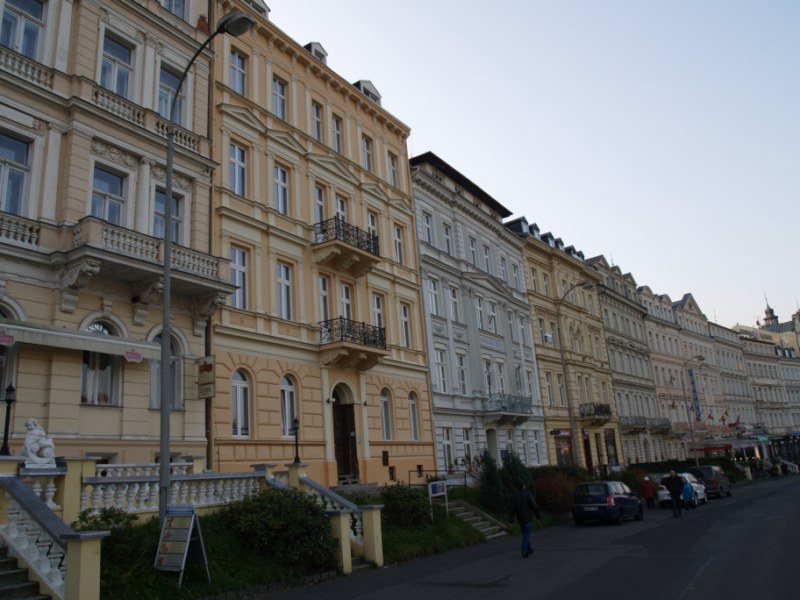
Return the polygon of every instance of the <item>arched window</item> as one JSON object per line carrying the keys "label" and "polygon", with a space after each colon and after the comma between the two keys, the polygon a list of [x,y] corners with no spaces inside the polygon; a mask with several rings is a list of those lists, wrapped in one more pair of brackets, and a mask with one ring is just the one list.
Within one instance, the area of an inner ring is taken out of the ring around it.
{"label": "arched window", "polygon": [[383,389],[380,394],[381,418],[383,437],[387,441],[392,439],[392,420],[391,418],[392,414],[391,401],[388,389]]}
{"label": "arched window", "polygon": [[296,414],[295,394],[296,394],[294,381],[289,376],[282,376],[280,384],[280,398],[281,420],[281,434],[285,437],[293,436],[293,424]]}
{"label": "arched window", "polygon": [[410,435],[411,439],[415,441],[419,440],[419,429],[418,410],[417,397],[415,393],[411,392],[408,398],[409,421]]}
{"label": "arched window", "polygon": [[[183,408],[182,364],[175,338],[172,337],[170,347],[170,406],[171,410],[179,410]],[[150,396],[151,400],[150,407],[154,409],[160,408],[161,388],[161,360],[151,360],[151,392]],[[160,345],[161,343],[161,336],[160,334],[152,340]]]}
{"label": "arched window", "polygon": [[235,437],[249,437],[249,383],[245,374],[242,371],[238,370],[233,373],[232,380],[231,400],[232,416],[232,435]]}
{"label": "arched window", "polygon": [[[81,403],[86,405],[107,406],[118,406],[120,402],[121,373],[122,369],[120,356],[91,351],[83,351],[83,358],[81,388]],[[111,325],[102,321],[97,321],[87,326],[87,331],[94,334],[109,336],[114,335]]]}

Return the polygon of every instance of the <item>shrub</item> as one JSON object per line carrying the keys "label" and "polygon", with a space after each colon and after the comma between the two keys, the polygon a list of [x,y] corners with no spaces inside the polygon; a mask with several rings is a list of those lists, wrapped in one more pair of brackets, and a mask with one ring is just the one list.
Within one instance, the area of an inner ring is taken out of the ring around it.
{"label": "shrub", "polygon": [[491,511],[502,514],[507,513],[510,506],[510,496],[499,470],[496,462],[489,452],[485,451],[482,458],[483,468],[480,478],[480,497],[481,503]]}
{"label": "shrub", "polygon": [[332,536],[329,520],[322,508],[308,495],[293,489],[280,490],[273,488],[267,488],[257,495],[231,504],[224,512],[226,520],[251,549],[290,569],[308,573],[313,573],[335,568],[335,542]]}
{"label": "shrub", "polygon": [[568,513],[570,510],[572,499],[578,479],[564,472],[552,471],[535,476],[536,496],[537,502],[541,510],[556,514],[561,514]]}
{"label": "shrub", "polygon": [[384,487],[382,493],[383,503],[382,518],[384,523],[399,528],[417,528],[430,522],[430,511],[429,504],[426,494],[422,489],[398,484]]}
{"label": "shrub", "polygon": [[528,489],[535,493],[532,476],[529,470],[522,462],[518,455],[513,452],[509,452],[500,472],[501,478],[506,489],[507,495],[510,499],[518,488],[520,484],[524,484]]}

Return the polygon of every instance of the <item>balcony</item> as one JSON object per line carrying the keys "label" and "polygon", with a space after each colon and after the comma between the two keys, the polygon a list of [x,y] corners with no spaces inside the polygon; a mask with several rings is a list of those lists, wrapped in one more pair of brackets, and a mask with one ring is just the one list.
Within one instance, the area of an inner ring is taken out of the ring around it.
{"label": "balcony", "polygon": [[619,420],[621,429],[623,433],[634,433],[646,431],[648,426],[646,417],[638,416],[621,416]]}
{"label": "balcony", "polygon": [[603,424],[610,420],[612,416],[611,406],[609,404],[589,403],[582,403],[579,407],[580,416],[591,420],[593,424]]}
{"label": "balcony", "polygon": [[671,421],[667,418],[648,418],[647,421],[648,427],[652,433],[665,433],[671,431]]}
{"label": "balcony", "polygon": [[494,393],[484,398],[483,407],[486,414],[487,420],[495,420],[500,423],[517,424],[527,421],[530,417],[535,416],[536,410],[532,397],[502,393]]}
{"label": "balcony", "polygon": [[386,348],[385,328],[354,321],[340,317],[319,323],[320,331],[321,363],[327,366],[334,366],[344,368],[353,368],[359,370],[368,370],[389,354]]}
{"label": "balcony", "polygon": [[314,260],[319,264],[326,265],[340,272],[347,272],[358,278],[366,274],[380,261],[378,236],[362,230],[338,218],[334,218],[314,224]]}

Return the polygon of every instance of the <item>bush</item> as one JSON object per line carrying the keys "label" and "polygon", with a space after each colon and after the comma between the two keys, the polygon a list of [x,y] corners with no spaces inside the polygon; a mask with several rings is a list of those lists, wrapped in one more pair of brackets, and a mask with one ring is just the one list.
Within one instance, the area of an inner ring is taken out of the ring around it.
{"label": "bush", "polygon": [[509,452],[504,463],[500,473],[508,498],[512,498],[520,484],[524,484],[531,492],[535,494],[533,479],[529,470],[522,462],[518,455],[513,452]]}
{"label": "bush", "polygon": [[553,471],[535,475],[536,499],[540,509],[555,514],[562,514],[570,512],[572,497],[579,479],[565,472]]}
{"label": "bush", "polygon": [[507,514],[510,506],[510,497],[509,492],[506,487],[496,462],[489,452],[485,451],[482,458],[483,467],[480,478],[480,499],[482,504],[492,512],[500,514]]}
{"label": "bush", "polygon": [[384,487],[382,493],[383,502],[382,521],[388,525],[399,528],[413,529],[430,522],[430,512],[429,503],[426,493],[421,489],[398,484]]}
{"label": "bush", "polygon": [[224,516],[229,524],[252,550],[264,556],[269,557],[290,570],[313,573],[335,568],[335,541],[332,536],[329,520],[322,508],[308,495],[293,489],[280,490],[273,488],[267,488],[257,495],[231,504],[224,512]]}

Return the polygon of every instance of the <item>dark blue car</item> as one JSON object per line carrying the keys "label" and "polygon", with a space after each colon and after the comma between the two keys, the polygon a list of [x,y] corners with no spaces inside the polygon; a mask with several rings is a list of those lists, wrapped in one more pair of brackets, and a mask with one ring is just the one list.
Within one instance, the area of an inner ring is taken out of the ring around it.
{"label": "dark blue car", "polygon": [[621,525],[626,518],[643,520],[643,508],[641,499],[623,483],[619,481],[596,481],[585,483],[579,483],[575,491],[571,510],[574,521],[579,526],[589,520],[609,521]]}

